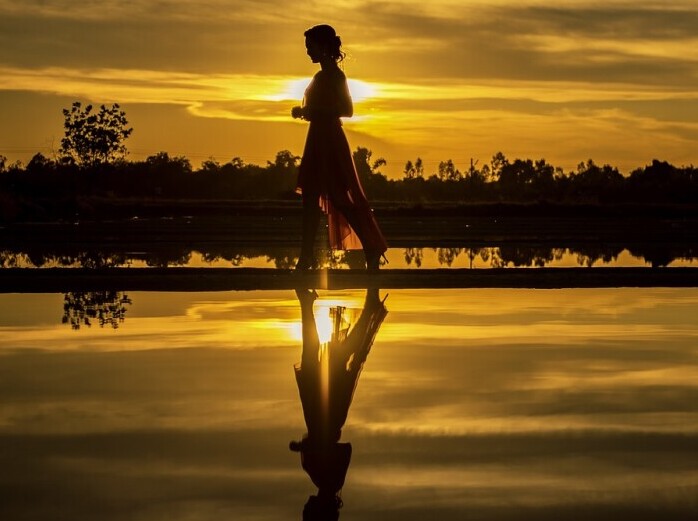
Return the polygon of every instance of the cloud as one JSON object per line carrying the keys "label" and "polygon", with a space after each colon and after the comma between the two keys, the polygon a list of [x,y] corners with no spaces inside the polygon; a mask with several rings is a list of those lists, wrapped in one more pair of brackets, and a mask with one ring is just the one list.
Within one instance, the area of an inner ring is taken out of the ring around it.
{"label": "cloud", "polygon": [[402,79],[410,77],[492,78],[539,80],[612,81],[689,84],[696,59],[694,29],[698,16],[689,4],[679,2],[670,9],[656,9],[650,2],[632,5],[619,1],[603,6],[581,1],[552,9],[535,3],[470,3],[439,1],[428,4],[406,1],[361,3],[333,2],[323,6],[310,5],[299,14],[289,10],[279,1],[260,2],[212,0],[194,3],[177,1],[145,2],[52,2],[2,3],[0,62],[14,65],[108,67],[244,73],[298,73],[308,67],[302,46],[302,31],[315,20],[334,19],[359,72],[386,81],[386,73]]}
{"label": "cloud", "polygon": [[[540,156],[569,168],[588,156],[629,170],[656,157],[679,163],[694,163],[695,119],[688,116],[698,110],[696,80],[698,14],[689,0],[658,8],[650,1],[601,3],[575,0],[553,8],[536,1],[459,2],[454,0],[312,3],[300,10],[290,10],[279,0],[262,2],[211,0],[195,3],[180,1],[85,2],[49,1],[10,2],[0,1],[0,88],[28,92],[50,92],[61,96],[146,104],[172,104],[173,110],[186,106],[189,116],[208,119],[209,135],[220,131],[214,122],[222,118],[238,123],[236,133],[247,136],[244,146],[260,156],[260,139],[272,147],[270,134],[280,138],[275,150],[290,148],[295,124],[279,130],[289,111],[280,101],[278,83],[309,77],[314,71],[303,49],[302,32],[312,24],[330,20],[342,35],[349,58],[345,64],[349,77],[369,82],[377,89],[347,126],[363,143],[383,146],[379,153],[390,161],[386,172],[398,176],[401,164],[415,154],[432,163],[462,155],[464,159],[489,157],[498,150],[522,157]],[[223,148],[217,144],[215,150],[178,149],[205,158]],[[255,121],[268,131],[252,134],[241,125]],[[11,148],[30,149],[10,132]],[[561,136],[560,143],[551,151],[549,135]],[[250,92],[260,92],[267,98],[257,99]],[[161,144],[156,149],[169,149],[174,145]],[[6,121],[16,127],[22,122]]]}
{"label": "cloud", "polygon": [[430,77],[524,79],[530,80],[613,81],[635,84],[639,81],[663,85],[680,83],[686,86],[693,84],[692,70],[695,63],[695,10],[687,6],[682,10],[662,11],[662,23],[657,23],[658,11],[649,5],[592,7],[579,3],[551,9],[529,4],[467,5],[441,5],[449,16],[442,16],[421,8],[396,8],[395,4],[383,2],[367,8],[371,29],[357,30],[359,45],[376,53],[362,59],[380,66],[365,65],[371,74],[379,74],[379,68],[396,77]]}

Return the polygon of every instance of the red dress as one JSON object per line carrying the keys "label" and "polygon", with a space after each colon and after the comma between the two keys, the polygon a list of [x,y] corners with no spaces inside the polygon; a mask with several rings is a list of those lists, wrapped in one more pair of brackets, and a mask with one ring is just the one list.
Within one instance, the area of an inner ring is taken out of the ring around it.
{"label": "red dress", "polygon": [[360,183],[347,139],[343,131],[340,115],[352,115],[352,103],[344,73],[338,68],[318,71],[306,90],[303,104],[304,116],[310,123],[298,177],[297,191],[306,197],[317,198],[320,206],[328,217],[330,249],[361,249],[381,253],[387,249],[386,241],[377,224]]}

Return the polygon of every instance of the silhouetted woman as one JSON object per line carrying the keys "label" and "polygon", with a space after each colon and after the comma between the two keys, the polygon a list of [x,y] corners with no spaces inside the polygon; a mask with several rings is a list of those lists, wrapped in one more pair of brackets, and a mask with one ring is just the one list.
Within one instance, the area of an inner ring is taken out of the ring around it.
{"label": "silhouetted woman", "polygon": [[330,25],[316,25],[304,33],[307,52],[313,63],[319,63],[321,68],[306,89],[302,106],[292,108],[292,117],[310,121],[308,133],[299,172],[297,191],[303,196],[303,212],[302,247],[297,269],[309,269],[315,266],[314,243],[322,209],[328,216],[330,247],[334,249],[364,249],[368,269],[378,269],[381,257],[387,249],[386,242],[374,217],[360,183],[340,118],[353,116],[353,105],[348,88],[346,77],[337,64],[344,58],[340,39]]}
{"label": "silhouetted woman", "polygon": [[318,489],[318,494],[309,497],[304,509],[303,520],[308,521],[329,521],[338,519],[341,505],[340,492],[344,483],[352,452],[351,443],[340,443],[341,431],[347,417],[359,375],[378,331],[387,313],[384,303],[379,299],[378,289],[369,289],[359,318],[351,329],[344,319],[346,308],[334,307],[330,309],[333,320],[333,331],[331,340],[325,344],[320,343],[313,311],[313,304],[318,295],[314,291],[296,290],[301,307],[303,342],[301,363],[295,366],[296,379],[301,400],[307,432],[301,441],[290,442],[290,450],[300,452],[302,466]]}

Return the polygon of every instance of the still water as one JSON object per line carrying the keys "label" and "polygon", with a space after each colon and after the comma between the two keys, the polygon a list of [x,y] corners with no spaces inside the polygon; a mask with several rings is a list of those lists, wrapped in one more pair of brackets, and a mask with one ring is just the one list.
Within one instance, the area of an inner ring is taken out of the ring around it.
{"label": "still water", "polygon": [[[578,519],[689,520],[698,516],[698,289],[465,290],[335,291],[320,291],[318,295],[288,291],[259,292],[0,295],[0,520],[143,520],[281,520],[310,519],[387,520],[559,520]],[[329,420],[334,427],[317,434],[318,408],[345,408]]]}

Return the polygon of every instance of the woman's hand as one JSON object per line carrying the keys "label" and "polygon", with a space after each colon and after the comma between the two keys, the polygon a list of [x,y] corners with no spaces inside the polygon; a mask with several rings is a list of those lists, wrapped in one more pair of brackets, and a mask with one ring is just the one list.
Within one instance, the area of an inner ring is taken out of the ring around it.
{"label": "woman's hand", "polygon": [[291,114],[294,119],[303,119],[304,115],[304,111],[302,107],[298,106],[292,107]]}

